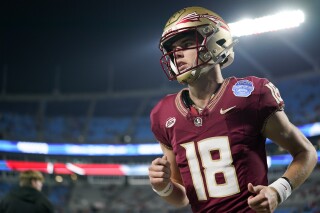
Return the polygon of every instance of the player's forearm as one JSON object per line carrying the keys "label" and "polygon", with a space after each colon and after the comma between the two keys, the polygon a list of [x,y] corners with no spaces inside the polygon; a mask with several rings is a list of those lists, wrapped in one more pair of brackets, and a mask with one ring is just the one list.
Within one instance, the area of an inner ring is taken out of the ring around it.
{"label": "player's forearm", "polygon": [[162,198],[166,201],[172,205],[176,206],[177,207],[183,207],[189,204],[189,201],[187,197],[185,192],[185,188],[179,184],[172,182],[173,184],[173,190],[171,194],[169,196],[163,197]]}
{"label": "player's forearm", "polygon": [[286,176],[290,181],[293,187],[293,189],[295,189],[301,185],[309,176],[313,170],[317,162],[317,153],[311,143],[310,144],[310,145],[304,150],[298,153],[293,156],[293,160],[284,174],[285,178]]}

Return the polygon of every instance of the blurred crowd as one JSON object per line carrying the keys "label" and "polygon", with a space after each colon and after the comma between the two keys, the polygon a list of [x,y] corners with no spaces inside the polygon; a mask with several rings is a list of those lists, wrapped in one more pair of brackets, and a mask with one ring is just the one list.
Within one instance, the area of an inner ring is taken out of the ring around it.
{"label": "blurred crowd", "polygon": [[[54,116],[52,115],[45,115],[41,118],[35,113],[19,113],[13,110],[1,111],[0,118],[0,138],[10,140],[18,140],[41,141],[60,143],[108,143],[112,144],[117,143],[151,143],[156,141],[150,130],[150,126],[149,113],[147,112],[137,118],[133,116],[119,117],[93,116],[88,119],[85,114],[76,116],[74,115],[63,114]],[[291,122],[298,126],[320,121],[320,77],[311,77],[313,78],[287,80],[275,83],[279,89],[282,97],[285,102],[285,110]],[[14,104],[24,105],[21,103],[10,103]],[[10,107],[13,109],[16,107]]]}

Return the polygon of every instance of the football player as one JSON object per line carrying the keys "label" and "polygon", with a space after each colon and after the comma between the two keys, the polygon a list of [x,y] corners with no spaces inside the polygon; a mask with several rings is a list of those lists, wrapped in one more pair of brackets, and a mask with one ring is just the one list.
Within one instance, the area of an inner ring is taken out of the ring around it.
{"label": "football player", "polygon": [[[228,25],[219,15],[207,9],[200,7],[189,7],[176,12],[166,23],[160,42],[160,48],[162,52],[161,65],[168,78],[187,86],[177,93],[168,95],[155,106],[150,115],[152,131],[159,142],[163,151],[163,157],[155,159],[149,167],[149,174],[150,182],[154,191],[165,200],[171,204],[182,207],[190,204],[193,211],[197,213],[224,212],[272,212],[284,201],[290,196],[291,192],[302,184],[309,176],[317,162],[317,154],[313,146],[309,141],[288,119],[284,111],[284,103],[277,88],[266,79],[252,76],[241,78],[232,77],[224,79],[220,70],[230,65],[234,59],[234,53],[233,49],[235,42],[232,38]],[[286,150],[292,155],[293,160],[281,177],[269,185],[267,178],[267,168],[265,145],[266,138],[269,138]]]}

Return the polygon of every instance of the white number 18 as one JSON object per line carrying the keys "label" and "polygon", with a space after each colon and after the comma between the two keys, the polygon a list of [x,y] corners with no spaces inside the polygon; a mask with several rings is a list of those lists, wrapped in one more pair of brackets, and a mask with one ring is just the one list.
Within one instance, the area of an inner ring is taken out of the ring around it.
{"label": "white number 18", "polygon": [[[235,168],[232,164],[233,161],[228,138],[229,137],[217,137],[209,138],[202,140],[197,143],[191,142],[185,143],[181,145],[186,151],[186,155],[192,178],[195,189],[199,200],[207,200],[207,197],[205,189],[206,187],[210,198],[211,196],[212,198],[219,197],[224,197],[232,195],[237,193],[240,191]],[[215,174],[222,173],[226,182],[222,184],[218,184],[215,178]],[[199,155],[201,159],[202,165],[204,169],[204,178],[202,177],[198,156],[196,152],[196,144],[198,147]],[[212,150],[218,151],[220,158],[218,159],[212,159],[211,152]]]}

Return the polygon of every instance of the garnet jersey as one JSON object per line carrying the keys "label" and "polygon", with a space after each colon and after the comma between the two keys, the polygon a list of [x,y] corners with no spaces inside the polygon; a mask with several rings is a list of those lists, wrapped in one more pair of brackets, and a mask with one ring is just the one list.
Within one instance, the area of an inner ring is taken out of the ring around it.
{"label": "garnet jersey", "polygon": [[250,195],[246,186],[250,182],[256,185],[267,185],[267,169],[265,145],[265,139],[261,133],[269,116],[278,111],[283,109],[284,104],[276,87],[266,79],[254,77],[238,78],[233,77],[225,79],[219,90],[209,102],[206,108],[198,115],[192,112],[183,101],[182,94],[185,89],[176,94],[169,95],[162,99],[153,109],[150,116],[152,130],[158,141],[173,151],[176,156],[176,160],[193,211],[198,213],[221,212],[254,212],[248,207],[247,199]]}

